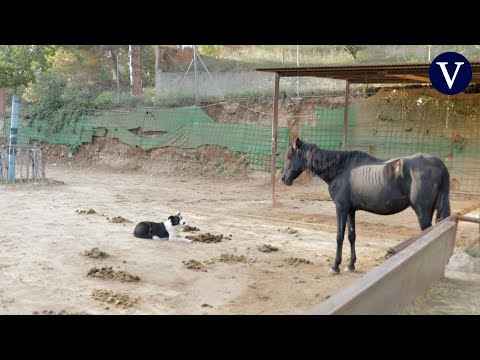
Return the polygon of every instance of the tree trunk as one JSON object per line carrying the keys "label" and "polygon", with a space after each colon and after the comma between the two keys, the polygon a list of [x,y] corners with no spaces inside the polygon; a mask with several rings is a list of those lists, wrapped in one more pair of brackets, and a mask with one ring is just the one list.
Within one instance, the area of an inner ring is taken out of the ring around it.
{"label": "tree trunk", "polygon": [[129,45],[130,65],[130,76],[132,91],[133,96],[138,96],[142,94],[142,89],[141,66],[141,50],[140,45]]}
{"label": "tree trunk", "polygon": [[115,51],[110,51],[111,55],[112,62],[114,70],[115,77],[114,79],[116,82],[118,78],[119,80],[119,68],[117,68],[118,55],[117,54]]}
{"label": "tree trunk", "polygon": [[4,88],[0,88],[0,121],[4,120],[6,108],[6,89]]}
{"label": "tree trunk", "polygon": [[1,143],[2,145],[5,140],[3,137],[6,135],[3,133],[5,121],[6,103],[6,89],[4,88],[0,88],[0,138],[3,138]]}

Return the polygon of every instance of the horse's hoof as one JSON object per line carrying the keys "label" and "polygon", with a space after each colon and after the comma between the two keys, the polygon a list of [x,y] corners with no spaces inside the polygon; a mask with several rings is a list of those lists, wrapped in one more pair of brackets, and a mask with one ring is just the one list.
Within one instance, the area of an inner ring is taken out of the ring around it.
{"label": "horse's hoof", "polygon": [[332,268],[330,268],[328,272],[328,274],[339,274],[340,272],[339,270],[335,270]]}
{"label": "horse's hoof", "polygon": [[355,271],[354,267],[352,270],[351,268],[347,266],[346,268],[345,266],[344,272],[354,272]]}

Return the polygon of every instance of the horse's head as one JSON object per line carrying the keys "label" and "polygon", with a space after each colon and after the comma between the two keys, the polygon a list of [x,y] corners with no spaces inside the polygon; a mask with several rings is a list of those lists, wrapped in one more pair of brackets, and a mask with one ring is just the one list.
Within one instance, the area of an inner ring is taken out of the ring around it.
{"label": "horse's head", "polygon": [[304,161],[302,154],[302,147],[303,143],[298,137],[293,144],[289,148],[286,153],[284,168],[282,179],[283,182],[288,186],[292,185],[293,181],[305,170]]}

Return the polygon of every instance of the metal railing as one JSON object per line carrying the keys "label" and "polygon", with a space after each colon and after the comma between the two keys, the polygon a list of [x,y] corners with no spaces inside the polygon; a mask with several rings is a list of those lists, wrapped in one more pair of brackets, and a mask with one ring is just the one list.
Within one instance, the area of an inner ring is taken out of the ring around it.
{"label": "metal railing", "polygon": [[6,145],[2,145],[0,149],[0,184],[4,183],[8,183],[8,173],[9,159],[11,156],[15,156],[14,182],[17,183],[46,181],[45,170],[45,161],[41,148],[25,147]]}

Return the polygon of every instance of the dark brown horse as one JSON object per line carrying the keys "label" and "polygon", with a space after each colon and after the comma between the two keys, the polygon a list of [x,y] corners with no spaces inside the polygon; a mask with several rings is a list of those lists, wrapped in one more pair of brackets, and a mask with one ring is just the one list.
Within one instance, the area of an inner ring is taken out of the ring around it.
{"label": "dark brown horse", "polygon": [[346,225],[348,221],[348,236],[351,246],[350,262],[344,271],[354,271],[356,259],[355,248],[355,211],[360,210],[382,215],[396,214],[411,206],[416,214],[422,230],[432,226],[433,211],[437,210],[437,222],[450,215],[449,191],[449,173],[445,165],[439,158],[426,154],[418,154],[384,161],[361,151],[341,151],[323,150],[315,145],[304,142],[297,138],[287,151],[282,181],[289,186],[304,170],[309,170],[324,180],[328,185],[330,195],[336,206],[337,222],[337,247],[335,263],[330,272],[339,273],[342,259],[342,249]]}

